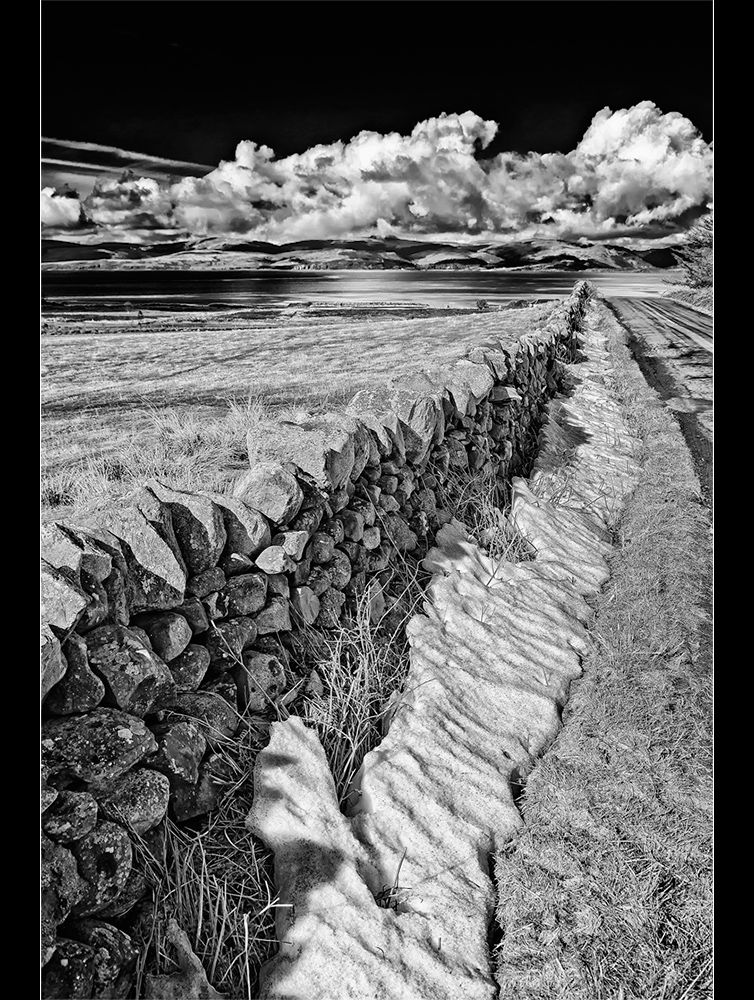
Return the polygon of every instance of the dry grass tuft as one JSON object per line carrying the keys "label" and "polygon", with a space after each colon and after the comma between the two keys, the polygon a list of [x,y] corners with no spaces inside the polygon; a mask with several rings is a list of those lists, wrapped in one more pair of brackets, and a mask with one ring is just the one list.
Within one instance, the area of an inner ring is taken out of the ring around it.
{"label": "dry grass tuft", "polygon": [[220,805],[196,829],[165,819],[164,837],[136,838],[136,865],[147,877],[152,893],[152,909],[144,915],[136,997],[142,996],[143,974],[163,975],[178,971],[166,931],[172,917],[186,933],[212,985],[230,997],[249,1000],[257,996],[259,967],[277,948],[274,923],[277,901],[272,876],[272,856],[244,825],[253,799],[253,767],[257,754],[266,741],[266,728],[242,722],[242,732],[232,739],[214,738],[216,745],[212,773],[222,790]]}
{"label": "dry grass tuft", "polygon": [[400,703],[409,669],[409,647],[404,627],[424,599],[421,573],[416,563],[398,557],[398,566],[393,579],[385,590],[386,608],[379,620],[371,621],[369,590],[359,596],[352,614],[344,617],[335,630],[323,631],[310,627],[301,631],[302,656],[313,667],[323,682],[322,695],[310,694],[301,702],[300,713],[317,731],[330,766],[341,808],[346,810],[353,795],[353,783],[365,755],[381,742]]}

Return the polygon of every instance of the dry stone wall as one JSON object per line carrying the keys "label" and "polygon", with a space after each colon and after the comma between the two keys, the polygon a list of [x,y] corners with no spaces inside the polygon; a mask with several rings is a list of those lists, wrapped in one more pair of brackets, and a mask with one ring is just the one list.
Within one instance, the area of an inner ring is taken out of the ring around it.
{"label": "dry stone wall", "polygon": [[158,836],[165,814],[182,823],[211,812],[218,800],[218,740],[235,735],[244,712],[261,712],[307,682],[292,650],[291,636],[302,622],[331,630],[364,594],[376,619],[391,602],[388,583],[400,553],[421,558],[451,514],[441,506],[442,484],[450,469],[493,471],[502,482],[525,472],[534,454],[547,402],[559,388],[560,362],[573,360],[589,287],[582,281],[536,333],[512,341],[488,340],[455,364],[357,394],[344,413],[279,423],[261,461],[237,481],[233,496],[175,491],[153,480],[100,517],[97,525],[48,524],[41,531],[42,859],[42,959],[44,996],[98,997],[126,995],[137,953],[118,921],[144,896],[145,886],[133,863],[135,838]]}

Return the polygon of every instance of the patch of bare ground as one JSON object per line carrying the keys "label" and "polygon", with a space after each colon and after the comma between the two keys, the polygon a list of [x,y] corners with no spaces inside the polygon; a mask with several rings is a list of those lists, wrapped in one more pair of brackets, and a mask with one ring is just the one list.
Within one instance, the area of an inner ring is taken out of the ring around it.
{"label": "patch of bare ground", "polygon": [[712,759],[709,517],[681,430],[643,380],[624,345],[623,333],[613,317],[602,311],[616,373],[614,387],[629,422],[642,440],[642,477],[616,529],[611,580],[597,602],[593,647],[563,715],[564,728],[530,777],[518,801],[525,821],[524,833],[497,857],[495,873],[499,894],[497,943],[494,952],[501,997],[511,1000],[696,1000],[711,996],[711,905]]}

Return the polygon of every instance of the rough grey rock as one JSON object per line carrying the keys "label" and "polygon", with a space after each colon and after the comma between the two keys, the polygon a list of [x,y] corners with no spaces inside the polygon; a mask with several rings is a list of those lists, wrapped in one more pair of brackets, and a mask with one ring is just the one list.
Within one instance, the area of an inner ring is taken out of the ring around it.
{"label": "rough grey rock", "polygon": [[67,848],[53,841],[43,833],[41,837],[41,961],[43,965],[49,960],[54,950],[57,926],[67,918],[73,906],[83,899],[87,891],[87,886],[79,874],[74,856]]}
{"label": "rough grey rock", "polygon": [[317,624],[326,629],[335,629],[339,624],[345,599],[345,595],[340,591],[335,589],[330,589],[320,596],[320,611],[316,621]]}
{"label": "rough grey rock", "polygon": [[325,568],[329,569],[332,586],[341,589],[346,586],[351,576],[352,570],[351,563],[347,555],[339,549],[335,549],[331,563]]}
{"label": "rough grey rock", "polygon": [[40,693],[42,701],[46,698],[53,687],[63,679],[67,670],[67,660],[63,653],[58,639],[47,625],[42,625],[40,632],[40,645],[41,649],[40,668]]}
{"label": "rough grey rock", "polygon": [[234,552],[230,552],[222,557],[220,561],[219,566],[228,578],[237,575],[251,571],[254,567],[254,562],[249,556]]}
{"label": "rough grey rock", "polygon": [[190,643],[181,654],[169,663],[169,669],[175,682],[177,691],[191,691],[197,689],[206,675],[211,659],[209,650],[204,646]]}
{"label": "rough grey rock", "polygon": [[73,632],[62,646],[68,667],[65,675],[49,694],[45,702],[45,710],[56,715],[64,715],[87,712],[101,703],[105,694],[104,682],[89,669],[86,640]]}
{"label": "rough grey rock", "polygon": [[312,563],[310,558],[306,557],[297,565],[293,575],[293,583],[296,585],[302,585],[306,583],[310,575]]}
{"label": "rough grey rock", "polygon": [[223,1000],[222,996],[208,982],[201,963],[192,950],[187,936],[172,917],[168,922],[167,937],[177,951],[177,959],[181,972],[168,976],[146,976],[145,1000]]}
{"label": "rough grey rock", "polygon": [[[164,817],[167,810],[170,791],[169,779],[163,774],[147,768],[142,768],[127,773],[114,781],[90,786],[104,816],[123,825],[140,836],[155,827]],[[146,762],[152,767],[152,757]]]}
{"label": "rough grey rock", "polygon": [[260,511],[255,509],[237,497],[213,493],[205,493],[221,511],[227,537],[225,548],[226,554],[234,553],[252,558],[260,551],[269,544],[271,535],[268,521]]}
{"label": "rough grey rock", "polygon": [[198,779],[199,764],[206,750],[206,742],[198,723],[192,720],[177,721],[155,725],[152,730],[158,742],[158,752],[149,758],[147,766],[166,775],[173,790],[181,784],[195,784]]}
{"label": "rough grey rock", "polygon": [[213,671],[227,670],[237,663],[244,647],[254,640],[258,631],[255,621],[250,618],[237,618],[214,626],[207,636],[206,641],[206,647],[210,655],[210,664]]}
{"label": "rough grey rock", "polygon": [[207,496],[171,489],[153,480],[146,485],[162,503],[166,504],[171,513],[174,531],[189,574],[196,575],[214,566],[218,561],[225,546],[227,535],[221,511]]}
{"label": "rough grey rock", "polygon": [[265,573],[270,574],[286,573],[291,572],[295,569],[296,563],[290,554],[280,545],[273,544],[265,549],[257,555],[255,562],[257,567]]}
{"label": "rough grey rock", "polygon": [[[355,432],[353,421],[348,418],[332,414],[322,415],[307,415],[295,420],[278,421],[273,433],[266,436],[264,446],[265,454],[280,461],[292,463],[310,476],[320,486],[327,489],[338,489],[346,483],[354,466],[355,454],[354,442]],[[248,431],[249,452],[253,454],[258,438],[257,431]]]}
{"label": "rough grey rock", "polygon": [[72,913],[82,917],[92,915],[116,899],[125,884],[132,866],[133,855],[131,841],[122,826],[107,820],[101,820],[91,833],[69,845],[76,858],[79,872],[87,885],[87,894],[72,907]]}
{"label": "rough grey rock", "polygon": [[320,603],[318,598],[308,586],[294,588],[291,597],[291,606],[293,611],[296,616],[307,624],[312,624],[319,613],[320,607]]}
{"label": "rough grey rock", "polygon": [[290,584],[288,578],[283,574],[271,574],[267,576],[268,590],[268,594],[287,598],[290,597]]}
{"label": "rough grey rock", "polygon": [[381,456],[386,457],[395,452],[405,457],[405,445],[403,429],[393,406],[390,391],[380,388],[375,390],[362,390],[356,394],[346,408],[346,412],[358,418],[369,430]]}
{"label": "rough grey rock", "polygon": [[44,832],[53,840],[65,843],[79,839],[89,833],[96,825],[98,813],[97,802],[89,792],[61,790],[54,802],[44,815],[42,825]]}
{"label": "rough grey rock", "polygon": [[267,578],[265,574],[254,572],[232,577],[219,593],[219,605],[225,608],[225,615],[230,618],[239,618],[245,615],[250,615],[264,607],[264,603],[267,596]]}
{"label": "rough grey rock", "polygon": [[134,715],[145,715],[163,699],[168,698],[174,686],[174,681],[165,663],[143,641],[132,629],[115,625],[105,625],[91,631],[86,637],[89,665],[104,681],[106,690],[105,698],[106,702]]}
{"label": "rough grey rock", "polygon": [[180,605],[174,610],[185,618],[189,625],[194,636],[204,632],[209,628],[209,620],[199,597],[194,596],[190,596]]}
{"label": "rough grey rock", "polygon": [[55,951],[42,973],[42,1000],[91,1000],[93,987],[95,950],[87,944],[61,937],[57,940]]}
{"label": "rough grey rock", "polygon": [[[317,565],[327,563],[332,557],[335,547],[336,542],[334,536],[324,531],[322,532],[316,532],[312,537],[310,547],[308,551],[312,562]],[[342,528],[343,526],[341,521],[334,521]],[[344,531],[341,529],[341,534],[344,535]]]}
{"label": "rough grey rock", "polygon": [[210,692],[218,695],[228,702],[234,709],[238,709],[238,698],[236,685],[232,675],[232,671],[226,671],[203,685],[202,692]]}
{"label": "rough grey rock", "polygon": [[364,518],[359,512],[347,509],[340,512],[338,516],[343,525],[345,539],[356,542],[360,541],[363,536],[364,528]]}
{"label": "rough grey rock", "polygon": [[240,700],[243,707],[255,712],[262,712],[271,706],[285,690],[286,678],[283,664],[274,656],[254,651],[247,651],[243,657],[243,665],[238,668],[235,675]]}
{"label": "rough grey rock", "polygon": [[222,569],[218,567],[212,567],[192,577],[187,581],[186,588],[186,593],[201,599],[213,592],[218,591],[224,587],[226,583],[226,578]]}
{"label": "rough grey rock", "polygon": [[93,977],[90,997],[94,1000],[124,1000],[129,996],[135,977],[138,952],[127,933],[99,919],[88,918],[72,922],[68,933],[78,941],[90,947],[94,951],[93,966]]}
{"label": "rough grey rock", "polygon": [[290,521],[289,526],[290,530],[295,531],[305,531],[309,537],[317,530],[323,519],[324,515],[324,505],[302,509],[297,516]]}
{"label": "rough grey rock", "polygon": [[88,603],[76,626],[78,632],[83,633],[109,620],[110,616],[109,602],[106,590],[103,584],[82,570],[81,575],[81,588],[89,598]]}
{"label": "rough grey rock", "polygon": [[144,629],[148,636],[152,649],[166,663],[170,662],[183,652],[191,640],[192,636],[192,630],[185,617],[178,612],[165,612],[147,613],[136,616],[132,624]]}
{"label": "rough grey rock", "polygon": [[99,582],[103,582],[112,571],[113,563],[112,555],[93,538],[80,531],[59,523],[40,525],[40,555],[52,566],[59,569],[67,568],[73,571],[78,583],[82,570]]}
{"label": "rough grey rock", "polygon": [[417,542],[417,537],[410,529],[407,523],[403,517],[397,513],[390,514],[386,513],[382,519],[382,529],[385,535],[395,547],[399,551],[411,551],[416,548]]}
{"label": "rough grey rock", "polygon": [[130,505],[120,508],[107,509],[102,515],[103,525],[120,543],[127,568],[128,602],[132,612],[171,608],[183,602],[186,582],[186,568],[173,531],[170,513],[150,494],[137,494]]}
{"label": "rough grey rock", "polygon": [[288,600],[284,597],[276,596],[269,599],[265,608],[258,613],[255,618],[258,634],[263,635],[280,631],[290,630],[291,625]]}
{"label": "rough grey rock", "polygon": [[310,536],[309,531],[298,529],[300,530],[290,530],[276,534],[272,539],[272,545],[281,547],[293,560],[297,561],[301,559]]}
{"label": "rough grey rock", "polygon": [[172,795],[170,804],[173,815],[177,822],[184,822],[190,819],[207,814],[217,807],[219,800],[219,785],[203,764],[199,770],[199,775],[196,783],[192,785],[183,785],[176,787]]}
{"label": "rough grey rock", "polygon": [[328,567],[322,566],[317,566],[312,568],[306,581],[306,587],[307,585],[318,598],[332,587],[332,572]]}
{"label": "rough grey rock", "polygon": [[264,462],[256,465],[240,478],[234,488],[234,495],[249,506],[258,510],[266,517],[276,524],[286,524],[299,512],[303,499],[303,492],[295,477],[278,462]]}
{"label": "rough grey rock", "polygon": [[381,533],[379,528],[375,526],[365,528],[364,534],[362,540],[362,544],[366,550],[372,550],[378,547],[381,542]]}
{"label": "rough grey rock", "polygon": [[239,718],[238,713],[221,696],[209,692],[197,691],[195,692],[182,692],[176,696],[170,709],[179,716],[187,716],[203,723],[202,732],[210,748],[214,749],[219,740],[233,736],[238,728]]}
{"label": "rough grey rock", "polygon": [[156,741],[141,719],[118,710],[99,707],[86,715],[46,720],[42,727],[42,759],[52,774],[57,774],[90,782],[110,780],[123,774],[150,753],[157,749]]}
{"label": "rough grey rock", "polygon": [[336,517],[324,522],[321,527],[322,533],[326,534],[333,538],[336,545],[342,542],[345,537],[345,533],[343,521]]}
{"label": "rough grey rock", "polygon": [[53,626],[63,631],[71,630],[82,616],[89,602],[89,597],[80,586],[59,570],[40,559],[40,622],[42,626],[47,625]]}

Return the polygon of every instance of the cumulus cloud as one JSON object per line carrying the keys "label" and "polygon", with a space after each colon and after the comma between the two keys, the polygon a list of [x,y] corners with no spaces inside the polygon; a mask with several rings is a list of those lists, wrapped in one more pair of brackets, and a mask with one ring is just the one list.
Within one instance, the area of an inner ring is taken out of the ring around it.
{"label": "cumulus cloud", "polygon": [[43,226],[53,228],[76,228],[86,224],[86,218],[77,192],[65,187],[57,189],[53,187],[44,187],[40,193],[40,218]]}
{"label": "cumulus cloud", "polygon": [[712,185],[712,150],[689,120],[674,112],[665,114],[649,100],[628,109],[598,111],[576,149],[567,153],[502,153],[490,159],[477,158],[497,133],[497,124],[470,112],[442,115],[417,124],[408,136],[363,131],[347,142],[315,146],[305,152],[276,160],[273,149],[245,139],[238,145],[234,161],[225,161],[203,177],[186,177],[171,186],[143,177],[99,184],[84,203],[90,219],[103,226],[174,226],[196,234],[240,233],[275,242],[374,233],[440,234],[491,237],[507,235],[606,235],[663,224],[709,205]]}

